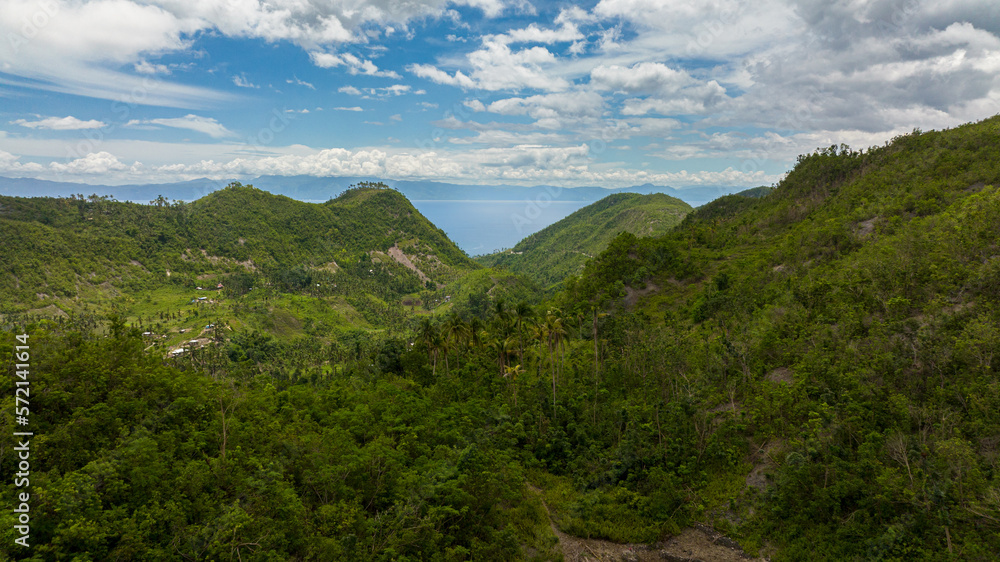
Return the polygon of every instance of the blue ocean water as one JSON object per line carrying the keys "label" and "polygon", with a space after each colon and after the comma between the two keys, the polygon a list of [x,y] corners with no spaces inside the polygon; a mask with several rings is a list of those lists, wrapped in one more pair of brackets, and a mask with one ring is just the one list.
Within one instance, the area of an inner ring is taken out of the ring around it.
{"label": "blue ocean water", "polygon": [[565,217],[592,202],[586,201],[562,201],[554,200],[532,201],[426,200],[412,200],[412,204],[428,219],[447,234],[449,238],[470,256],[485,254],[512,247],[523,238]]}

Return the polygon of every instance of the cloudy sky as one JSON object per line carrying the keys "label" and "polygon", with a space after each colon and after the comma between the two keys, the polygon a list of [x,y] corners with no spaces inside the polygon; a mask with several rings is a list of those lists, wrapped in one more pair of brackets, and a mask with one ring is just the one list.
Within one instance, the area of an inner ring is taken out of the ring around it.
{"label": "cloudy sky", "polygon": [[777,182],[799,154],[837,142],[861,149],[915,129],[940,129],[1000,113],[1000,3],[992,0],[753,0],[605,0],[575,3],[520,0],[5,0],[0,5],[0,175],[113,184],[274,175],[359,176],[485,183],[628,186],[639,184],[752,186]]}

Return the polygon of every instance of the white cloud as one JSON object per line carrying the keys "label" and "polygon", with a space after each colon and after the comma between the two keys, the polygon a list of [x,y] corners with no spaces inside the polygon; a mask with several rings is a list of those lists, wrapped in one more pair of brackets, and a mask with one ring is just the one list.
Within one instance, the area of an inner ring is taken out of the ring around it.
{"label": "white cloud", "polygon": [[36,163],[22,163],[18,161],[21,158],[3,150],[0,150],[0,172],[8,173],[16,176],[22,174],[36,175],[45,171],[44,167]]}
{"label": "white cloud", "polygon": [[456,86],[465,89],[471,89],[476,87],[475,82],[459,70],[453,76],[429,64],[412,64],[407,67],[407,70],[419,77],[428,79],[435,83]]}
{"label": "white cloud", "polygon": [[494,129],[492,130],[480,130],[475,135],[463,137],[449,137],[449,143],[457,145],[466,145],[481,144],[496,147],[506,147],[522,145],[543,145],[564,144],[567,140],[566,136],[556,133],[537,132],[523,133]]}
{"label": "white cloud", "polygon": [[463,101],[463,105],[471,109],[476,112],[482,112],[487,111],[485,104],[481,101],[477,99],[472,99]]}
{"label": "white cloud", "polygon": [[127,123],[127,126],[144,125],[157,125],[174,128],[186,129],[202,133],[216,139],[221,138],[238,136],[234,132],[229,130],[215,119],[191,114],[178,118],[162,118],[146,120],[133,120]]}
{"label": "white cloud", "polygon": [[636,98],[625,100],[622,111],[623,115],[645,115],[651,113],[663,115],[685,115],[704,114],[719,104],[729,99],[724,88],[714,80],[705,84],[683,89],[675,96],[651,97],[642,99]]}
{"label": "white cloud", "polygon": [[613,65],[609,66],[601,65],[591,70],[591,82],[596,88],[620,91],[633,94],[640,93],[673,93],[684,87],[693,84],[694,80],[686,71],[673,69],[661,63],[655,62],[644,62],[628,67]]}
{"label": "white cloud", "polygon": [[364,111],[362,110],[364,109],[358,106],[355,106],[351,107],[335,107],[331,109],[337,111],[343,111],[360,112]]}
{"label": "white cloud", "polygon": [[57,0],[38,2],[31,0],[5,0],[0,6],[0,64],[10,77],[6,82],[24,87],[110,99],[135,99],[131,92],[144,92],[141,103],[173,106],[205,104],[226,99],[226,95],[203,88],[171,84],[116,71],[125,64],[148,76],[167,69],[148,63],[145,57],[188,48],[189,42],[185,37],[199,29],[199,22],[180,19],[159,7],[122,0],[95,0],[88,2]]}
{"label": "white cloud", "polygon": [[504,34],[492,37],[492,39],[503,43],[540,43],[549,44],[563,42],[571,42],[583,39],[584,35],[580,32],[575,23],[567,21],[557,29],[544,29],[533,23],[525,28],[511,30]]}
{"label": "white cloud", "polygon": [[69,130],[96,129],[108,125],[100,120],[90,120],[84,121],[72,116],[65,117],[49,117],[33,121],[29,121],[25,119],[18,119],[10,123],[25,127],[35,129],[58,130]]}
{"label": "white cloud", "polygon": [[343,59],[338,56],[329,53],[314,51],[309,54],[310,58],[314,65],[323,68],[330,68],[340,66],[344,64]]}
{"label": "white cloud", "polygon": [[303,86],[308,88],[312,90],[316,89],[314,85],[308,82],[301,80],[297,76],[293,76],[293,79],[286,79],[286,83],[291,84]]}
{"label": "white cloud", "polygon": [[[772,183],[779,178],[759,171],[745,172],[736,170],[659,172],[632,170],[618,164],[597,165],[591,162],[588,145],[552,146],[542,143],[525,143],[512,146],[494,146],[457,152],[429,150],[415,153],[402,149],[365,148],[357,149],[335,148],[316,150],[298,146],[274,148],[280,154],[260,157],[224,157],[226,147],[218,145],[185,145],[181,148],[195,160],[187,163],[143,165],[136,161],[130,164],[106,150],[67,162],[53,162],[46,166],[27,164],[32,169],[18,172],[23,175],[66,180],[113,182],[157,182],[186,180],[199,178],[226,179],[261,175],[366,176],[393,179],[420,179],[482,183],[502,183],[528,185],[542,183],[567,186],[600,184],[610,187],[650,183],[679,186],[698,185],[756,185]],[[0,151],[0,171],[17,165],[17,157]],[[144,150],[161,154],[174,146],[153,143]],[[118,144],[124,150],[134,150],[136,142]],[[214,154],[213,158],[197,160],[197,154]]]}
{"label": "white cloud", "polygon": [[[383,0],[353,2],[282,0],[264,2],[257,0],[49,0],[3,0],[0,5],[0,64],[5,74],[18,78],[5,81],[18,86],[109,99],[127,98],[143,81],[118,70],[125,64],[143,75],[169,74],[168,66],[149,63],[148,58],[187,50],[198,33],[213,31],[232,37],[294,42],[309,51],[321,50],[324,46],[366,40],[365,25],[405,29],[409,21],[446,16],[451,3],[480,8],[487,17],[499,16],[506,8],[502,0],[414,0],[403,3]],[[206,88],[160,83],[155,93],[142,98],[142,104],[193,108],[231,101],[233,97]],[[371,61],[359,60],[350,66],[354,73],[399,78],[396,72],[378,69]]]}
{"label": "white cloud", "polygon": [[373,96],[378,97],[396,96],[403,95],[411,91],[412,87],[406,84],[395,84],[387,87],[369,88],[364,88],[360,89],[353,86],[344,86],[338,89],[338,92],[353,95],[367,97]]}
{"label": "white cloud", "polygon": [[569,82],[562,78],[554,75],[549,70],[557,64],[557,59],[547,48],[539,46],[513,51],[504,41],[489,37],[484,39],[482,48],[467,54],[467,60],[472,69],[468,75],[459,70],[452,75],[432,65],[422,64],[408,65],[407,70],[420,77],[425,78],[437,83],[456,86],[466,89],[476,88],[493,91],[502,90],[517,90],[528,88],[549,91],[562,91],[569,87]]}
{"label": "white cloud", "polygon": [[694,158],[727,158],[741,160],[748,167],[760,167],[766,162],[778,162],[789,163],[794,161],[798,155],[810,153],[817,149],[835,145],[846,144],[856,149],[865,148],[878,145],[896,136],[910,132],[906,128],[874,133],[857,130],[833,131],[817,131],[784,135],[772,132],[766,132],[760,135],[753,135],[737,132],[719,132],[667,146],[654,154],[658,157],[674,161],[688,160]]}
{"label": "white cloud", "polygon": [[372,93],[376,95],[392,95],[396,96],[405,94],[411,90],[411,86],[403,84],[396,84],[391,86],[382,88],[374,88],[368,89],[369,93]]}
{"label": "white cloud", "polygon": [[350,53],[333,54],[324,52],[314,51],[310,53],[310,58],[315,65],[324,68],[332,68],[341,66],[345,66],[350,74],[394,78],[399,79],[400,75],[394,71],[388,70],[380,70],[372,61],[360,58]]}
{"label": "white cloud", "polygon": [[233,82],[236,86],[244,88],[259,88],[259,86],[253,83],[246,78],[245,74],[241,73],[240,75],[233,75]]}
{"label": "white cloud", "polygon": [[636,28],[638,35],[635,39],[623,43],[619,30],[609,29],[601,39],[606,48],[623,49],[636,55],[641,60],[662,60],[666,58],[702,58],[718,60],[758,51],[802,32],[802,23],[785,0],[759,0],[755,2],[736,0],[719,0],[715,2],[700,2],[685,0],[602,0],[593,8],[593,14],[608,21],[624,20]]}
{"label": "white cloud", "polygon": [[150,63],[144,59],[143,59],[133,65],[135,72],[142,74],[152,75],[159,74],[171,74],[171,70],[167,65]]}
{"label": "white cloud", "polygon": [[604,102],[603,98],[599,94],[591,92],[566,92],[561,93],[537,95],[528,97],[515,97],[498,100],[486,106],[486,110],[493,113],[508,115],[528,115],[536,119],[567,119],[588,117],[596,118],[601,116]]}
{"label": "white cloud", "polygon": [[555,24],[580,23],[593,23],[599,20],[596,16],[577,6],[570,6],[572,7],[562,9],[555,20]]}
{"label": "white cloud", "polygon": [[504,10],[505,6],[503,1],[499,0],[456,0],[454,3],[458,5],[465,5],[481,9],[486,17],[493,18],[498,17]]}
{"label": "white cloud", "polygon": [[120,172],[130,168],[123,163],[115,156],[107,152],[102,151],[97,153],[91,153],[81,158],[76,159],[64,164],[57,162],[52,162],[49,166],[50,169],[59,174],[90,175],[105,175],[114,172]]}

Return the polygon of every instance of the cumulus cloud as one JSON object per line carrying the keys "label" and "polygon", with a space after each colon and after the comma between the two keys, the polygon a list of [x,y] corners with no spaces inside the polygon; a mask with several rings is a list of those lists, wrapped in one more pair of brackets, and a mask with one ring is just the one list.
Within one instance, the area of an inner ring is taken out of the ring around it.
{"label": "cumulus cloud", "polygon": [[108,124],[98,120],[81,120],[73,116],[68,116],[64,117],[49,117],[31,121],[24,119],[18,119],[10,123],[25,127],[35,129],[58,130],[74,130],[102,128]]}
{"label": "cumulus cloud", "polygon": [[604,103],[603,96],[593,92],[566,92],[525,97],[515,97],[503,99],[493,102],[485,108],[489,112],[507,115],[528,115],[536,119],[566,119],[586,117],[600,117]]}
{"label": "cumulus cloud", "polygon": [[569,82],[549,71],[558,62],[555,56],[545,47],[537,46],[512,51],[505,38],[488,37],[483,40],[482,48],[467,54],[467,61],[471,70],[466,74],[460,69],[451,74],[433,65],[425,64],[411,64],[406,69],[419,77],[428,79],[436,83],[460,87],[464,89],[505,90],[515,91],[527,88],[548,91],[561,91],[569,88]]}
{"label": "cumulus cloud", "polygon": [[694,79],[685,71],[671,68],[664,64],[656,62],[643,62],[629,67],[614,65],[607,66],[601,65],[591,70],[591,82],[596,88],[615,90],[633,94],[640,93],[673,93],[694,83]]}
{"label": "cumulus cloud", "polygon": [[[68,180],[73,179],[85,180],[117,178],[126,181],[154,182],[187,180],[203,177],[222,179],[262,175],[365,176],[393,179],[419,179],[467,182],[533,184],[626,186],[647,183],[678,186],[699,185],[757,185],[774,182],[778,178],[759,171],[739,171],[732,168],[721,171],[686,171],[659,173],[613,166],[597,166],[592,163],[587,145],[552,146],[541,143],[524,143],[516,145],[474,148],[458,152],[429,150],[415,153],[404,150],[374,148],[356,149],[334,148],[268,156],[201,160],[196,162],[145,166],[139,162],[129,163],[106,151],[98,152],[67,162],[53,162],[47,165],[25,164],[31,171],[22,171],[21,175]],[[0,151],[0,170],[7,172],[18,165],[16,156]]]}
{"label": "cumulus cloud", "polygon": [[631,98],[625,101],[622,111],[623,115],[644,115],[650,113],[669,115],[679,115],[704,113],[728,99],[726,89],[714,80],[703,82],[697,80],[684,70],[675,69],[661,63],[642,62],[627,68],[619,65],[599,66],[591,71],[591,85],[599,90],[612,90],[618,93],[649,95],[642,98]]}
{"label": "cumulus cloud", "polygon": [[457,71],[452,75],[429,64],[412,64],[407,67],[407,70],[419,77],[427,79],[439,84],[455,86],[465,89],[471,89],[476,87],[475,81],[460,71]]}
{"label": "cumulus cloud", "polygon": [[585,38],[574,22],[564,20],[562,25],[556,29],[543,28],[534,23],[525,28],[511,30],[504,34],[494,36],[493,40],[504,43],[541,43],[548,44],[564,42],[573,42]]}
{"label": "cumulus cloud", "polygon": [[[788,45],[747,67],[751,85],[743,95],[728,102],[726,112],[712,118],[712,124],[723,125],[740,122],[787,129],[810,130],[863,130],[874,133],[902,127],[941,128],[984,117],[1000,110],[1000,83],[997,72],[1000,67],[1000,40],[994,35],[968,22],[955,22],[942,29],[877,28],[877,22],[860,22],[858,14],[847,15],[834,13],[822,17],[809,13],[809,19],[817,19],[818,35],[808,47],[811,57],[797,56],[806,48],[800,44]],[[857,32],[848,41],[843,28]]]}
{"label": "cumulus cloud", "polygon": [[45,168],[41,165],[36,163],[24,163],[19,161],[20,157],[0,149],[0,172],[16,176],[23,175],[35,175],[39,173],[44,172]]}
{"label": "cumulus cloud", "polygon": [[86,175],[102,175],[127,170],[129,167],[112,154],[103,151],[96,153],[90,153],[85,156],[66,163],[54,162],[49,165],[50,169],[61,174]]}

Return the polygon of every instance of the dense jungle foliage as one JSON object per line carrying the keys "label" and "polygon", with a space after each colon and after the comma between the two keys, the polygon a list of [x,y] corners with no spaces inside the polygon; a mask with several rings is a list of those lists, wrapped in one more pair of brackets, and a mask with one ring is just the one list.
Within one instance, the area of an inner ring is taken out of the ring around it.
{"label": "dense jungle foliage", "polygon": [[[78,315],[41,321],[8,314],[4,347],[14,350],[16,333],[30,333],[32,359],[32,549],[13,549],[13,513],[0,514],[1,547],[14,559],[439,560],[553,560],[561,557],[546,511],[564,533],[628,542],[660,541],[694,522],[706,522],[737,540],[748,551],[779,560],[993,560],[1000,549],[1000,326],[1000,117],[950,130],[908,134],[866,151],[833,146],[803,157],[775,190],[758,197],[730,195],[689,213],[677,227],[660,237],[618,236],[555,296],[541,301],[528,283],[484,269],[411,294],[411,305],[386,299],[352,330],[319,330],[311,337],[289,337],[232,316],[211,343],[171,358],[144,340],[138,318],[110,316],[96,326]],[[224,298],[251,308],[268,299],[291,310],[324,298],[309,285],[285,284]],[[31,217],[31,202],[16,212],[41,235],[60,229],[68,215]],[[0,390],[5,428],[14,431],[14,360]],[[0,496],[13,499],[14,450],[1,449]],[[304,275],[326,261],[301,253]]]}

